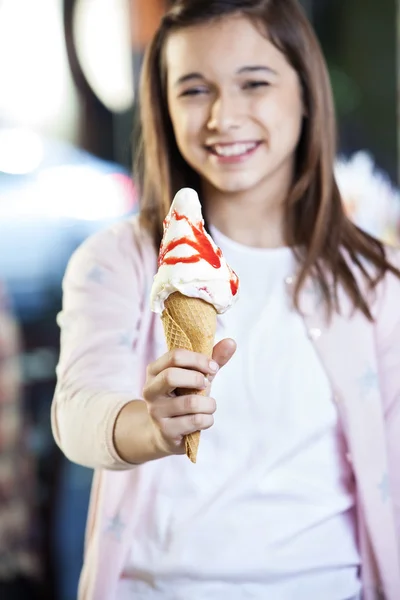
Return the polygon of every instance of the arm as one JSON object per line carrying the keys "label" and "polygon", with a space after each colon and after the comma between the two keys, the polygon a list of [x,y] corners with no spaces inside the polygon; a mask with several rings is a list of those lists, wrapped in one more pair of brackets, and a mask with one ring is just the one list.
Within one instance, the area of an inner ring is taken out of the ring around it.
{"label": "arm", "polygon": [[[206,356],[186,351],[177,351],[166,354],[148,366],[146,379],[141,370],[144,365],[133,349],[134,343],[127,334],[138,335],[144,301],[140,288],[141,266],[136,263],[141,252],[132,248],[132,231],[126,222],[125,230],[107,231],[93,237],[77,251],[70,262],[64,281],[63,309],[58,320],[62,331],[60,360],[57,369],[58,382],[52,406],[52,430],[57,443],[69,459],[88,467],[124,470],[147,461],[184,452],[184,435],[212,426],[215,401],[205,396],[176,396],[175,388],[203,389],[206,375],[211,380],[215,373]],[[215,346],[213,358],[221,368],[235,352],[235,343],[226,339]]]}
{"label": "arm", "polygon": [[[92,468],[125,469],[133,467],[121,458],[114,444],[114,428],[117,417],[124,407],[141,396],[137,359],[132,349],[142,316],[141,311],[141,285],[139,260],[132,247],[133,233],[131,224],[127,222],[96,235],[85,242],[74,254],[68,266],[63,283],[63,307],[58,319],[61,331],[61,350],[57,373],[57,385],[52,406],[52,430],[57,443],[70,460]],[[142,405],[138,410],[138,428],[133,425],[136,437],[141,435],[144,411]]]}
{"label": "arm", "polygon": [[[127,464],[140,464],[167,456],[171,454],[166,448],[161,448],[156,439],[155,434],[155,430],[148,411],[147,404],[144,402],[133,401],[123,406],[116,419],[114,431],[114,442],[117,453]],[[133,431],[137,432],[135,436],[131,435]]]}

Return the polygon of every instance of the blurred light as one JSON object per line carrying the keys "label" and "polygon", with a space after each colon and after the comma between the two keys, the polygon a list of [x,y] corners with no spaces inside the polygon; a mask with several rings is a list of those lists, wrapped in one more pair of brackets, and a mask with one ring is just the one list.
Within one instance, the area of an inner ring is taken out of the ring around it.
{"label": "blurred light", "polygon": [[126,215],[131,211],[135,201],[134,189],[129,176],[118,173],[103,173],[94,167],[79,165],[63,165],[40,170],[34,181],[27,182],[25,186],[9,191],[0,198],[0,220],[5,219],[27,218],[32,219],[70,219],[88,221],[113,220]]}
{"label": "blurred light", "polygon": [[41,172],[38,180],[42,202],[42,212],[48,216],[57,216],[85,220],[99,220],[116,218],[127,213],[128,207],[127,197],[123,189],[113,175],[101,173],[85,166],[60,166]]}
{"label": "blurred light", "polygon": [[335,174],[345,210],[350,218],[362,229],[381,240],[390,244],[399,244],[400,211],[400,191],[394,187],[386,173],[377,168],[372,158],[368,153],[361,151],[348,158],[340,157],[335,163]]}
{"label": "blurred light", "polygon": [[57,365],[57,353],[52,347],[41,347],[26,353],[22,356],[22,360],[24,376],[24,382],[25,384],[53,379],[55,369]]}
{"label": "blurred light", "polygon": [[134,97],[134,89],[131,42],[129,4],[127,0],[78,0],[74,14],[74,38],[78,57],[83,71],[94,92],[107,108],[114,112],[122,112],[127,110],[133,105]]}
{"label": "blurred light", "polygon": [[0,116],[9,123],[51,130],[59,126],[66,131],[68,138],[71,134],[71,119],[75,119],[76,97],[72,82],[65,48],[62,19],[62,0],[0,0]]}
{"label": "blurred light", "polygon": [[0,171],[4,173],[15,175],[22,175],[34,172],[40,165],[44,156],[44,150],[43,143],[39,135],[31,131],[22,129],[9,129],[5,130],[0,130]]}

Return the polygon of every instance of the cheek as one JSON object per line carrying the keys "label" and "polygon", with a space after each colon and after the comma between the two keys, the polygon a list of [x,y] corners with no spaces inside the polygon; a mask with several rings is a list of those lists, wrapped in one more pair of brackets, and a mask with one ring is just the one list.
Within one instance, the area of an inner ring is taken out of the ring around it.
{"label": "cheek", "polygon": [[291,133],[293,137],[298,137],[301,130],[303,118],[303,102],[297,86],[282,99],[281,107],[283,115],[286,115],[286,125],[289,133]]}
{"label": "cheek", "polygon": [[275,138],[275,142],[286,145],[298,141],[301,132],[303,112],[301,103],[295,98],[290,99],[286,98],[275,104],[274,108],[269,111],[268,117],[264,119],[267,124],[270,135]]}
{"label": "cheek", "polygon": [[190,132],[190,120],[187,115],[185,111],[177,107],[173,107],[170,111],[170,116],[173,128],[178,145],[186,140]]}
{"label": "cheek", "polygon": [[171,111],[170,115],[177,144],[182,154],[187,156],[193,153],[197,148],[202,139],[202,123],[201,116],[195,111],[189,111],[181,108],[176,111]]}
{"label": "cheek", "polygon": [[174,134],[179,146],[179,141],[181,136],[182,126],[182,121],[179,117],[179,113],[172,107],[172,109],[170,106],[169,113],[170,117]]}
{"label": "cheek", "polygon": [[177,102],[168,95],[168,110],[173,130],[176,140],[179,149],[184,139],[184,134],[186,126],[184,112],[180,110]]}

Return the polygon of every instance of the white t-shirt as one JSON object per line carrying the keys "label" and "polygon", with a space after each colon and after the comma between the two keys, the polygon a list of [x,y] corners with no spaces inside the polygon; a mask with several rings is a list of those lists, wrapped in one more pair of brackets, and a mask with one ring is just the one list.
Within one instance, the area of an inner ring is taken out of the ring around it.
{"label": "white t-shirt", "polygon": [[185,456],[171,457],[143,465],[133,472],[137,488],[132,508],[135,518],[131,547],[118,590],[117,599],[170,600],[345,600],[357,597],[360,590],[359,571],[360,559],[356,541],[353,479],[328,379],[305,329],[302,318],[291,308],[285,289],[285,278],[293,273],[294,261],[290,248],[258,249],[241,246],[212,228],[213,237],[240,278],[240,298],[234,307],[219,319],[223,326],[217,337],[233,337],[239,346],[234,358],[216,377],[212,391],[218,405],[213,428],[202,433],[197,464],[193,465]]}

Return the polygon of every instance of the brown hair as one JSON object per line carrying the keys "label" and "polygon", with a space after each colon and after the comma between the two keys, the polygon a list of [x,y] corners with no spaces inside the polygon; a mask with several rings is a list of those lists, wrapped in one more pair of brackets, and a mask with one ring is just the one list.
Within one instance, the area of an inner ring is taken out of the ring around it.
{"label": "brown hair", "polygon": [[[388,270],[400,277],[400,272],[387,261],[383,244],[355,226],[346,216],[333,172],[336,152],[336,125],[331,87],[323,55],[311,26],[297,0],[176,0],[164,17],[146,54],[142,74],[140,100],[140,135],[135,171],[141,193],[141,222],[150,232],[156,245],[161,244],[162,224],[175,194],[182,186],[200,190],[200,178],[183,158],[177,146],[168,110],[163,52],[169,34],[179,29],[236,14],[252,19],[286,57],[299,76],[303,90],[306,117],[298,147],[295,178],[285,206],[285,237],[288,245],[303,249],[295,251],[301,267],[295,290],[295,302],[298,307],[299,293],[308,276],[312,275],[319,284],[329,313],[337,307],[337,286],[341,283],[355,307],[372,319],[367,300],[348,262],[355,264],[372,290]],[[365,259],[374,267],[372,275],[365,265]]]}

